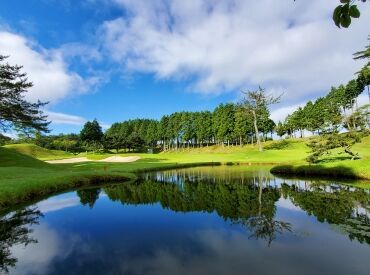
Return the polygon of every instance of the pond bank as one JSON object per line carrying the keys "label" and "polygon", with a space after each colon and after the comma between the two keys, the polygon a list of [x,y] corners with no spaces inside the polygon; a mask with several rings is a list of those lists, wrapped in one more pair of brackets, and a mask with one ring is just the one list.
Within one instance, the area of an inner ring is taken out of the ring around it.
{"label": "pond bank", "polygon": [[[321,165],[320,164],[310,165],[305,164],[299,165],[290,165],[284,164],[275,166],[269,171],[273,174],[280,175],[303,176],[318,176],[325,177],[351,179],[366,180],[370,180],[370,164],[365,161],[351,161],[348,163],[341,163]],[[369,181],[365,188],[370,188],[370,183]]]}
{"label": "pond bank", "polygon": [[[271,172],[277,174],[308,176],[324,176],[361,179],[370,179],[370,152],[369,148],[370,138],[357,146],[356,150],[360,152],[362,159],[354,161],[346,160],[338,160],[320,165],[309,165],[303,160],[307,151],[304,141],[291,141],[290,149],[278,150],[266,150],[262,152],[258,152],[257,148],[250,146],[227,148],[217,147],[201,148],[175,152],[165,152],[158,154],[144,154],[140,153],[130,154],[95,154],[83,155],[79,157],[87,157],[88,162],[60,164],[50,164],[37,159],[32,155],[26,155],[23,151],[19,152],[13,148],[0,147],[0,208],[8,207],[39,196],[51,195],[56,192],[73,188],[95,184],[98,180],[102,183],[126,181],[135,179],[138,172],[155,171],[196,166],[237,165],[249,166],[264,165],[274,166]],[[107,162],[99,161],[111,157],[130,160],[134,157],[141,158],[131,162]],[[370,188],[370,182],[359,187]]]}
{"label": "pond bank", "polygon": [[[269,163],[217,162],[181,163],[161,163],[151,164],[143,162],[133,163],[112,163],[108,167],[106,163],[98,162],[90,162],[83,164],[63,164],[49,165],[51,169],[37,169],[36,174],[24,167],[25,174],[33,175],[31,179],[23,179],[19,181],[15,179],[9,180],[7,185],[0,179],[0,213],[8,209],[21,204],[25,202],[45,198],[54,194],[71,190],[75,188],[110,183],[120,183],[127,182],[137,179],[137,173],[203,166],[244,166],[251,169],[258,166],[265,166],[272,174],[311,177],[309,176],[332,177],[347,179],[365,179],[353,173],[351,169],[340,167],[324,168],[320,166],[304,166],[280,165],[270,168],[273,164]],[[370,182],[364,182],[357,187],[366,188],[370,188]],[[12,170],[12,168],[7,169]]]}

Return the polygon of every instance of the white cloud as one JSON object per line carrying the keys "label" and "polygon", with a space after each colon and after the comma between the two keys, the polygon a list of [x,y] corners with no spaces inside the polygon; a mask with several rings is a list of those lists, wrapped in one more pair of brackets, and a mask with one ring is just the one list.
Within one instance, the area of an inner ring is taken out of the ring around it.
{"label": "white cloud", "polygon": [[271,119],[275,121],[275,123],[279,122],[279,121],[283,122],[288,115],[292,113],[300,107],[302,107],[306,104],[304,103],[300,103],[298,104],[294,104],[289,106],[281,107],[276,109],[271,112]]}
{"label": "white cloud", "polygon": [[54,103],[66,97],[74,94],[86,92],[90,90],[92,86],[96,85],[98,79],[94,78],[84,79],[78,74],[69,70],[67,65],[64,61],[63,52],[65,51],[56,49],[52,50],[48,50],[41,47],[35,43],[20,35],[7,31],[0,31],[0,53],[3,55],[9,55],[7,61],[11,64],[23,65],[23,72],[27,73],[28,78],[34,85],[26,95],[26,100],[35,101],[39,100]]}
{"label": "white cloud", "polygon": [[78,116],[62,113],[47,111],[45,111],[45,113],[48,117],[48,120],[55,124],[78,125],[77,126],[83,125],[83,124],[88,121],[85,118]]}
{"label": "white cloud", "polygon": [[284,101],[290,105],[326,93],[331,86],[348,81],[363,63],[352,60],[352,53],[365,47],[368,29],[363,26],[370,26],[370,6],[361,4],[362,16],[351,25],[350,29],[338,29],[332,21],[331,14],[337,2],[316,0],[310,1],[279,1],[278,5],[275,0],[247,1],[215,1],[197,0],[189,1],[175,0],[171,1],[161,0],[146,1],[142,0],[114,0],[125,10],[127,15],[104,23],[101,30],[103,45],[115,61],[120,62],[126,71],[154,73],[158,79],[186,79],[192,81],[191,89],[202,93],[212,93],[261,85],[271,90],[286,90]]}
{"label": "white cloud", "polygon": [[58,211],[66,208],[73,207],[80,205],[80,203],[79,198],[75,196],[73,197],[66,197],[68,198],[57,196],[37,203],[37,208],[44,214],[51,212]]}
{"label": "white cloud", "polygon": [[[89,120],[83,117],[64,113],[48,111],[45,111],[45,114],[49,117],[47,118],[52,124],[63,125],[69,125],[82,126]],[[104,130],[109,128],[112,125],[102,122],[98,121],[100,125]]]}

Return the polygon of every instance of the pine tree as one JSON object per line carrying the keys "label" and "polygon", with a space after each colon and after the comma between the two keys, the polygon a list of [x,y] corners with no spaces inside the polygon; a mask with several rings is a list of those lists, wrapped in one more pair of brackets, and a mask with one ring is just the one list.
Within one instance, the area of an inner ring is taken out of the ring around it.
{"label": "pine tree", "polygon": [[26,73],[21,72],[22,67],[17,65],[13,66],[4,62],[7,57],[0,55],[0,130],[5,131],[12,129],[24,132],[37,131],[48,132],[48,126],[50,122],[47,121],[47,118],[40,109],[42,107],[47,104],[39,101],[36,103],[31,103],[25,100],[25,93],[34,85],[27,80]]}

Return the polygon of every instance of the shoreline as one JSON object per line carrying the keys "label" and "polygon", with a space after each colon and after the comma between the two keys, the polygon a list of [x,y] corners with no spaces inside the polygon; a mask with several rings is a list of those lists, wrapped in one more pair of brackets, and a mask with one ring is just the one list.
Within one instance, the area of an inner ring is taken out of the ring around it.
{"label": "shoreline", "polygon": [[[59,193],[63,193],[81,187],[86,187],[97,186],[106,184],[123,183],[136,180],[137,174],[146,172],[206,166],[230,166],[234,165],[247,166],[266,166],[277,165],[270,169],[270,173],[276,176],[302,177],[314,177],[323,179],[334,178],[340,178],[346,180],[367,180],[369,179],[355,174],[351,174],[342,167],[338,168],[337,167],[329,168],[316,165],[310,165],[296,166],[284,164],[276,165],[276,163],[252,162],[197,162],[193,163],[172,163],[156,165],[149,167],[138,168],[131,171],[104,171],[104,173],[93,171],[94,172],[85,171],[76,175],[72,173],[61,180],[57,175],[54,183],[46,182],[46,185],[34,186],[27,188],[30,190],[24,190],[10,194],[4,198],[0,199],[0,213],[8,212],[14,208],[23,204],[29,204],[26,202],[36,202],[41,199],[49,197]],[[365,187],[359,186],[359,188],[370,188],[370,185],[365,184]]]}

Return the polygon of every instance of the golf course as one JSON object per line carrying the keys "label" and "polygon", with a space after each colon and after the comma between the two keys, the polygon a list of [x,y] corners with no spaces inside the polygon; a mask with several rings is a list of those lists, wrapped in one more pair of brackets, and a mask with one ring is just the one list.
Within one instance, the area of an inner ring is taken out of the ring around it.
{"label": "golf course", "polygon": [[[270,141],[264,145],[267,149],[261,152],[253,145],[239,146],[213,146],[152,154],[142,153],[81,153],[77,155],[62,151],[45,149],[33,144],[17,144],[0,147],[0,204],[1,208],[9,207],[26,201],[38,199],[59,192],[68,190],[77,187],[116,182],[122,182],[136,179],[138,172],[205,165],[239,165],[250,166],[263,165],[269,167],[273,173],[282,176],[287,175],[294,176],[323,177],[349,179],[360,179],[351,185],[362,188],[370,188],[370,136],[363,138],[361,142],[355,145],[353,149],[362,157],[358,160],[353,160],[334,151],[328,157],[323,159],[317,164],[308,164],[305,160],[310,149],[306,146],[307,139],[290,139],[284,142],[284,148],[276,149],[282,141]],[[107,162],[103,159],[119,156],[124,158],[135,156],[134,161],[126,162]],[[51,164],[46,161],[64,160],[64,164]],[[73,163],[75,158],[83,160]]]}
{"label": "golf course", "polygon": [[370,0],[299,1],[243,0],[92,0],[84,1],[62,0],[0,1],[0,274],[18,275],[81,274],[165,275],[324,274],[370,274],[370,36]]}

